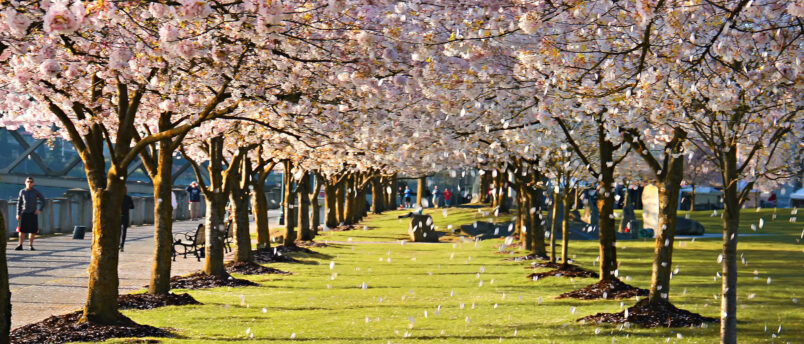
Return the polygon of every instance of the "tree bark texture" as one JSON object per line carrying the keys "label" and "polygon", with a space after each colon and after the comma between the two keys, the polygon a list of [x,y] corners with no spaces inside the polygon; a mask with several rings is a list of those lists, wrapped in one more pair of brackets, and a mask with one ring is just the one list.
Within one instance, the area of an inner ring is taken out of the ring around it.
{"label": "tree bark texture", "polygon": [[562,249],[561,262],[565,267],[568,263],[568,255],[569,229],[569,213],[570,199],[575,193],[568,189],[561,199],[563,203],[564,215],[561,222],[562,236]]}
{"label": "tree bark texture", "polygon": [[346,211],[347,185],[347,179],[350,177],[347,175],[339,182],[336,188],[336,204],[338,224],[345,224],[346,220]]}
{"label": "tree bark texture", "polygon": [[336,191],[339,187],[337,185],[332,183],[331,179],[324,185],[325,193],[325,208],[326,219],[325,223],[328,228],[333,228],[337,227],[339,223],[337,213],[337,198]]}
{"label": "tree bark texture", "polygon": [[310,172],[304,172],[300,180],[298,181],[298,185],[296,189],[296,196],[299,205],[299,209],[297,214],[298,218],[297,222],[299,230],[299,236],[300,240],[308,241],[313,239],[313,235],[310,226],[310,198],[309,194],[310,188]]}
{"label": "tree bark texture", "polygon": [[724,212],[723,220],[724,224],[722,253],[723,257],[721,287],[721,344],[737,344],[737,256],[738,228],[740,220],[740,196],[737,188],[738,176],[738,168],[737,149],[736,145],[731,145],[723,154],[723,158]]}
{"label": "tree bark texture", "polygon": [[614,162],[613,158],[614,148],[612,143],[605,139],[606,135],[604,125],[598,124],[598,140],[601,165],[600,182],[598,188],[598,195],[597,206],[599,210],[599,243],[600,265],[599,270],[600,280],[610,280],[614,277],[614,273],[617,268],[615,226],[613,217],[614,209],[614,194],[613,190],[614,180],[614,165],[607,167],[607,162]]}
{"label": "tree bark texture", "polygon": [[264,180],[260,181],[260,178],[256,178],[253,183],[252,210],[256,225],[257,237],[257,248],[260,249],[270,248],[270,233],[268,213],[267,200],[265,193]]}
{"label": "tree bark texture", "polygon": [[[249,159],[238,159],[239,166],[235,166],[234,173],[230,178],[231,184],[229,196],[231,204],[233,208],[232,230],[235,243],[234,252],[234,262],[249,262],[253,261],[251,250],[251,241],[249,223],[249,191],[248,187],[251,174],[251,164]],[[248,149],[241,148],[240,154],[244,155],[247,154]]]}
{"label": "tree bark texture", "polygon": [[658,226],[654,248],[654,257],[652,265],[652,272],[649,299],[649,304],[658,305],[668,300],[669,294],[670,275],[672,268],[672,257],[677,218],[677,209],[681,183],[683,175],[684,156],[677,157],[670,157],[667,171],[663,171],[663,179],[659,184],[658,190],[659,202]]}
{"label": "tree bark texture", "polygon": [[385,210],[382,184],[378,175],[372,178],[371,184],[372,192],[371,190],[372,195],[371,212],[374,214],[381,214]]}
{"label": "tree bark texture", "polygon": [[[172,261],[172,246],[173,242],[172,231],[173,215],[172,196],[172,177],[173,159],[172,150],[160,149],[158,156],[158,166],[156,166],[156,174],[152,176],[154,191],[157,201],[154,208],[154,261],[152,265],[148,290],[149,294],[167,294],[170,290],[170,280]],[[164,147],[170,142],[162,142],[159,147]]]}
{"label": "tree bark texture", "polygon": [[[550,262],[556,263],[556,234],[559,228],[559,222],[558,215],[559,217],[560,200],[563,198],[561,193],[554,191],[552,195],[551,213],[550,234],[551,232],[550,241]],[[567,217],[566,210],[565,213],[561,220],[563,223],[563,217]]]}
{"label": "tree bark texture", "polygon": [[426,177],[421,177],[417,178],[417,197],[416,204],[420,207],[424,208],[423,202],[424,196],[425,191],[427,187],[426,184]]}
{"label": "tree bark texture", "polygon": [[355,192],[356,194],[355,185],[356,187],[355,178],[356,178],[354,174],[351,174],[345,178],[345,191],[344,195],[345,199],[344,210],[344,225],[350,225],[354,224],[354,221],[356,209],[355,198],[356,200]]}
{"label": "tree bark texture", "polygon": [[284,164],[285,191],[284,200],[284,208],[285,223],[284,240],[283,244],[288,247],[295,246],[296,234],[295,226],[297,209],[295,197],[296,194],[293,189],[293,180],[290,175],[292,167],[290,161],[285,161]]}
{"label": "tree bark texture", "polygon": [[121,178],[114,166],[109,171],[105,181],[101,175],[103,171],[89,166],[85,168],[91,189],[93,216],[91,254],[89,269],[88,293],[87,300],[81,322],[88,321],[103,324],[113,324],[118,322],[122,317],[117,308],[117,302],[119,282],[118,273],[119,249],[121,222],[120,213],[122,206],[122,200],[125,193],[125,177]]}
{"label": "tree bark texture", "polygon": [[267,200],[265,193],[265,181],[272,171],[276,164],[276,161],[267,162],[262,159],[262,145],[258,149],[258,172],[251,182],[252,188],[252,211],[255,219],[257,235],[257,249],[263,249],[270,248],[270,233]]}

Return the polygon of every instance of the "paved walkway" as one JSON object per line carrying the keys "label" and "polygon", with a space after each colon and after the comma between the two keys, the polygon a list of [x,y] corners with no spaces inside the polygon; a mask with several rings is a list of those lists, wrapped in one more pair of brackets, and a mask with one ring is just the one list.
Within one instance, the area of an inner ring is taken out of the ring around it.
{"label": "paved walkway", "polygon": [[[88,275],[87,270],[90,258],[91,233],[87,233],[84,240],[73,240],[70,234],[35,239],[35,251],[29,251],[26,238],[25,251],[14,251],[18,242],[16,238],[11,239],[7,247],[10,286],[12,294],[12,329],[42,320],[52,315],[68,313],[82,308],[87,296]],[[153,226],[135,226],[128,228],[125,252],[121,252],[118,271],[120,280],[119,290],[121,294],[141,289],[149,283],[153,251]],[[172,265],[172,275],[183,275],[199,270],[203,267],[203,260],[199,263],[195,257],[184,259],[179,256]],[[179,232],[193,230],[200,221],[183,221],[174,223],[174,232]],[[278,212],[270,210],[271,224],[275,224]]]}

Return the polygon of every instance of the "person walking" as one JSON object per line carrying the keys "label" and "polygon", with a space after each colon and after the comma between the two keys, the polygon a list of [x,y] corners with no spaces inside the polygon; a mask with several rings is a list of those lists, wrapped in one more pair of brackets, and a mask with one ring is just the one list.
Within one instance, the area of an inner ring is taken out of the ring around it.
{"label": "person walking", "polygon": [[127,194],[125,194],[122,204],[121,229],[120,251],[123,252],[126,238],[127,230],[129,226],[130,222],[130,210],[135,208],[134,206],[133,199]]}
{"label": "person walking", "polygon": [[433,190],[432,193],[432,201],[434,209],[439,207],[439,203],[441,200],[441,193],[439,190],[437,185],[435,185]]}
{"label": "person walking", "polygon": [[451,205],[450,202],[452,195],[448,188],[445,188],[443,194],[445,205],[445,207],[449,207]]}
{"label": "person walking", "polygon": [[404,194],[405,208],[411,208],[411,191],[407,185],[406,185],[404,190]]}
{"label": "person walking", "polygon": [[199,212],[200,208],[201,196],[201,190],[196,181],[193,181],[186,189],[188,196],[189,203],[190,217],[191,221],[197,220],[200,216]]}
{"label": "person walking", "polygon": [[[19,244],[15,250],[23,250],[24,236],[28,232],[29,240],[29,246],[31,251],[35,250],[33,246],[35,235],[39,231],[38,222],[38,215],[44,208],[46,199],[38,190],[34,189],[34,178],[28,177],[25,182],[25,188],[20,191],[17,204],[17,213],[16,218],[18,222],[17,232],[19,233]],[[41,202],[37,210],[37,200]]]}

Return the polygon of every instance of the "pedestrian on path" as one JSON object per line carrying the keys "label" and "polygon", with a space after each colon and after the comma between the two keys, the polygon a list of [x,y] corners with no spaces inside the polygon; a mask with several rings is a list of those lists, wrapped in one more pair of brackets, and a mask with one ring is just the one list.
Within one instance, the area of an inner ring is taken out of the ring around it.
{"label": "pedestrian on path", "polygon": [[[38,215],[44,208],[46,199],[39,191],[33,188],[34,180],[32,177],[27,177],[25,184],[25,188],[20,191],[17,204],[17,213],[16,218],[18,222],[17,232],[19,233],[19,244],[15,250],[23,250],[24,234],[28,232],[30,250],[35,250],[33,246],[35,235],[39,231],[38,222]],[[37,200],[41,202],[37,210]]]}
{"label": "pedestrian on path", "polygon": [[135,208],[134,206],[133,199],[127,194],[125,194],[122,204],[121,229],[120,251],[123,252],[126,238],[127,230],[129,226],[130,222],[130,210]]}
{"label": "pedestrian on path", "polygon": [[443,194],[445,205],[445,207],[449,207],[450,206],[450,202],[452,195],[448,188],[445,188]]}
{"label": "pedestrian on path", "polygon": [[405,187],[404,194],[405,208],[411,208],[411,191],[407,185]]}
{"label": "pedestrian on path", "polygon": [[441,201],[441,193],[438,188],[438,186],[434,186],[434,188],[432,192],[432,200],[433,206],[434,208],[438,208]]}
{"label": "pedestrian on path", "polygon": [[199,211],[200,211],[201,191],[196,181],[193,181],[186,189],[188,195],[190,215],[191,221],[197,220],[200,216]]}

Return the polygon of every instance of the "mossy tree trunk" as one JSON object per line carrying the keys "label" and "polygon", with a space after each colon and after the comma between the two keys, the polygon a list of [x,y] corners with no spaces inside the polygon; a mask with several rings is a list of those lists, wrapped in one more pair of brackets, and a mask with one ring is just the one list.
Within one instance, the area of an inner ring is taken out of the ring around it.
{"label": "mossy tree trunk", "polygon": [[200,143],[208,158],[208,166],[209,184],[205,182],[198,162],[191,158],[181,149],[182,154],[191,165],[196,175],[200,188],[204,194],[207,212],[205,220],[205,250],[204,273],[208,275],[223,278],[227,276],[224,266],[224,243],[226,232],[225,223],[225,207],[234,184],[241,181],[235,177],[239,174],[240,163],[248,149],[240,150],[233,156],[226,169],[223,169],[224,157],[224,137],[220,135]]}
{"label": "mossy tree trunk", "polygon": [[231,180],[231,184],[229,196],[230,202],[233,208],[234,217],[233,219],[232,228],[235,244],[233,257],[235,262],[252,262],[253,258],[251,248],[251,242],[249,220],[249,187],[252,173],[251,166],[251,161],[246,156],[250,148],[246,147],[240,147],[238,154],[244,157],[238,160],[239,166],[235,166]]}
{"label": "mossy tree trunk", "polygon": [[337,184],[336,191],[336,204],[338,223],[341,224],[345,224],[346,218],[346,206],[348,178],[350,177],[351,173],[346,173],[342,176],[342,180]]}
{"label": "mossy tree trunk", "polygon": [[283,161],[284,169],[284,183],[285,187],[284,194],[284,205],[283,203],[285,222],[284,240],[283,245],[288,247],[295,246],[295,241],[297,236],[295,228],[296,226],[296,212],[297,210],[295,197],[296,193],[293,189],[293,178],[291,177],[292,163],[288,160]]}
{"label": "mossy tree trunk", "polygon": [[644,160],[653,172],[655,178],[658,182],[659,210],[653,261],[649,299],[650,305],[658,308],[668,302],[670,278],[672,267],[672,256],[676,226],[678,202],[684,169],[683,144],[687,137],[687,132],[675,127],[672,139],[664,146],[664,160],[660,163],[649,150],[637,131],[632,129],[624,132],[624,138]]}
{"label": "mossy tree trunk", "polygon": [[[148,293],[153,294],[167,294],[170,289],[170,280],[172,261],[172,246],[173,242],[172,233],[173,214],[172,195],[172,186],[173,150],[161,149],[172,144],[163,139],[160,143],[160,149],[158,153],[158,165],[154,166],[156,170],[151,176],[153,183],[154,195],[157,200],[154,207],[154,261],[152,265]],[[148,172],[148,164],[143,164]]]}
{"label": "mossy tree trunk", "polygon": [[419,207],[424,208],[423,200],[424,198],[424,194],[427,186],[426,185],[426,176],[422,176],[422,177],[417,178],[417,198],[416,203]]}
{"label": "mossy tree trunk", "polygon": [[385,199],[380,175],[375,177],[371,178],[372,199],[371,208],[371,212],[374,214],[381,214],[385,209]]}
{"label": "mossy tree trunk", "polygon": [[566,191],[562,198],[564,213],[561,223],[562,235],[562,252],[561,259],[562,265],[566,267],[568,263],[569,258],[568,254],[569,230],[569,214],[568,210],[570,205],[570,198],[575,194],[568,190]]}
{"label": "mossy tree trunk", "polygon": [[337,227],[339,223],[337,213],[337,197],[336,192],[338,188],[338,182],[336,181],[336,177],[331,177],[326,180],[326,184],[324,185],[325,193],[325,205],[326,209],[325,211],[326,219],[325,223],[328,228],[333,228]]}
{"label": "mossy tree trunk", "polygon": [[[550,234],[550,262],[555,263],[556,261],[556,235],[559,229],[559,213],[561,205],[562,193],[560,192],[553,191],[552,194],[551,213]],[[562,218],[567,217],[566,210],[565,210]]]}
{"label": "mossy tree trunk", "polygon": [[119,246],[121,221],[120,212],[123,197],[126,191],[125,184],[125,168],[119,170],[115,167],[110,168],[107,179],[102,177],[104,166],[97,169],[90,167],[85,167],[90,186],[90,191],[92,200],[93,216],[92,230],[93,234],[89,272],[89,284],[87,302],[81,321],[87,321],[105,324],[114,324],[121,320],[122,316],[117,309],[117,302],[119,282],[118,275]]}
{"label": "mossy tree trunk", "polygon": [[256,225],[257,239],[257,249],[263,249],[270,248],[270,234],[267,199],[265,193],[265,181],[275,166],[276,161],[265,161],[262,155],[262,145],[258,149],[257,175],[250,181],[253,189],[252,196],[252,210]]}
{"label": "mossy tree trunk", "polygon": [[[173,244],[172,229],[174,208],[172,204],[173,168],[173,155],[188,132],[184,132],[175,137],[162,139],[142,150],[139,155],[144,169],[153,182],[155,204],[154,211],[154,246],[153,261],[148,290],[149,294],[167,294],[170,289],[170,280],[172,261],[172,248]],[[164,132],[175,128],[175,124],[171,122],[171,112],[160,113],[157,124],[160,131]]]}
{"label": "mossy tree trunk", "polygon": [[296,195],[299,205],[299,210],[297,214],[298,218],[297,223],[299,227],[299,239],[305,241],[313,240],[313,234],[310,225],[310,172],[305,171],[298,182],[298,185],[296,189]]}
{"label": "mossy tree trunk", "polygon": [[738,173],[737,145],[733,144],[722,155],[722,171],[724,190],[724,201],[722,251],[723,259],[721,272],[722,276],[721,283],[721,343],[733,344],[737,342],[737,256],[738,230],[740,219],[740,209],[746,194],[753,186],[753,182],[746,185],[742,196],[737,188],[739,172]]}
{"label": "mossy tree trunk", "polygon": [[598,196],[597,205],[599,212],[599,248],[600,264],[599,269],[600,281],[608,281],[615,278],[614,273],[617,269],[616,244],[614,213],[614,173],[616,166],[622,159],[614,160],[614,153],[617,148],[607,137],[606,124],[603,113],[595,115],[594,120],[596,128],[597,142],[598,163],[597,170],[586,156],[584,151],[573,138],[571,131],[562,118],[555,118],[573,149],[592,175],[599,181],[597,190]]}
{"label": "mossy tree trunk", "polygon": [[350,225],[354,224],[355,208],[356,206],[355,201],[356,197],[355,195],[356,191],[354,187],[355,187],[355,173],[350,173],[346,178],[344,182],[345,186],[344,195],[345,200],[343,208],[344,208],[343,223],[345,225]]}

